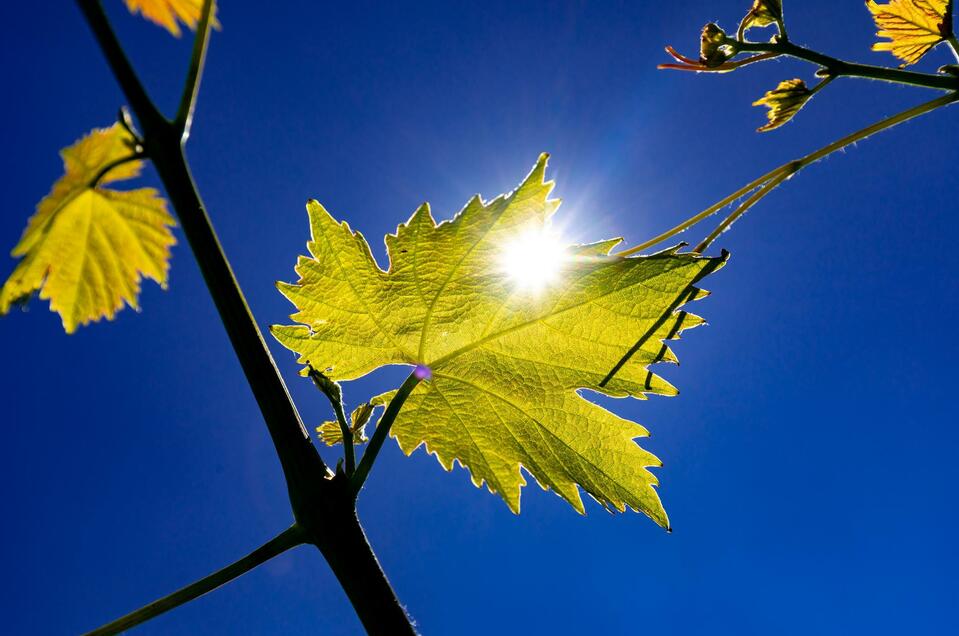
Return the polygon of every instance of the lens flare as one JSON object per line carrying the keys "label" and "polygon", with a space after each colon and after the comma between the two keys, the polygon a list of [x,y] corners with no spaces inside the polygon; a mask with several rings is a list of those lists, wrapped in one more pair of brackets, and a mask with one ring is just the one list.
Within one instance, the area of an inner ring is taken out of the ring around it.
{"label": "lens flare", "polygon": [[548,227],[539,227],[525,230],[503,246],[499,261],[499,268],[518,289],[535,294],[539,293],[559,280],[562,271],[569,259],[568,247],[560,235]]}

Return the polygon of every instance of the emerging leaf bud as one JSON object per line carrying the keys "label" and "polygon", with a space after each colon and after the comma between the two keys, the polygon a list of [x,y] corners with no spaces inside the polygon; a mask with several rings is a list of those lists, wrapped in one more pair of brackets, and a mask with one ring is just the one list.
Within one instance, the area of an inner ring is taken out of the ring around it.
{"label": "emerging leaf bud", "polygon": [[709,23],[703,28],[701,34],[700,61],[705,67],[712,68],[722,65],[735,53],[734,49],[730,46],[726,33],[715,23]]}
{"label": "emerging leaf bud", "polygon": [[342,391],[340,385],[312,367],[311,365],[308,370],[308,374],[317,388],[327,396],[331,401],[339,403],[342,401]]}

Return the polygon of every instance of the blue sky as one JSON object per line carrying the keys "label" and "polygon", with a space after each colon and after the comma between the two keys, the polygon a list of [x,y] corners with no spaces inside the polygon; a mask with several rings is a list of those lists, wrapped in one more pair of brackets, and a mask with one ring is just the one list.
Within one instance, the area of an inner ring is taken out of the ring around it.
{"label": "blue sky", "polygon": [[[678,398],[607,402],[653,432],[643,444],[663,459],[660,490],[675,530],[669,536],[642,515],[610,516],[593,503],[582,518],[553,494],[527,488],[520,517],[457,470],[449,475],[421,450],[408,459],[389,441],[359,502],[360,517],[399,595],[425,634],[549,633],[668,634],[948,633],[959,629],[955,486],[959,479],[954,324],[958,309],[955,108],[886,132],[807,170],[768,198],[716,244],[733,252],[729,265],[706,282],[714,295],[695,308],[711,322],[676,343],[682,366],[660,369],[683,392]],[[749,104],[784,78],[812,78],[810,67],[782,61],[710,78],[655,70],[668,43],[692,54],[705,21],[734,28],[749,2],[387,3],[225,3],[212,44],[189,151],[194,173],[260,326],[286,321],[291,309],[272,284],[288,279],[309,235],[303,203],[312,196],[367,235],[382,257],[382,237],[427,199],[438,217],[448,218],[476,191],[490,197],[513,188],[545,150],[571,230],[583,241],[621,235],[634,245],[710,204],[770,168],[892,112],[932,97],[914,89],[850,80],[836,81],[784,129],[759,136],[765,113]],[[284,485],[265,428],[181,234],[167,291],[146,283],[139,312],[67,336],[41,302],[0,320],[6,414],[0,466],[4,633],[62,634],[89,629],[234,560],[291,522]],[[0,50],[4,71],[1,241],[11,248],[34,206],[61,171],[57,151],[93,127],[109,125],[122,99],[73,3],[53,8],[29,2],[10,5]],[[318,552],[302,546],[208,596],[144,626],[138,633],[358,633],[360,624]],[[792,39],[848,59],[894,65],[892,56],[868,51],[875,31],[861,2],[787,2]],[[139,71],[161,104],[174,108],[190,45],[125,12],[120,0],[104,0]],[[322,397],[297,375],[293,356],[274,343],[274,353],[308,425],[329,417]],[[346,386],[353,403],[397,384],[403,371],[387,370]],[[952,60],[943,49],[919,65],[929,71]]]}

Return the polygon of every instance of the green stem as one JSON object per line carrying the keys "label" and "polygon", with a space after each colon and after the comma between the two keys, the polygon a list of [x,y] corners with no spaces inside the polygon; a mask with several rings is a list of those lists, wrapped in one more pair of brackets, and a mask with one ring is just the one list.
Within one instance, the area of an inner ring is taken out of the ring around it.
{"label": "green stem", "polygon": [[366,480],[379,451],[383,444],[398,413],[409,395],[422,380],[422,375],[416,370],[408,376],[386,408],[382,417],[381,417],[351,480],[351,486],[353,490],[354,496],[358,495]]}
{"label": "green stem", "polygon": [[181,131],[181,138],[184,143],[189,137],[195,105],[203,72],[211,27],[211,18],[215,0],[204,0],[201,17],[197,28],[188,72],[177,113],[174,122],[174,126]]}
{"label": "green stem", "polygon": [[791,176],[796,171],[784,171],[773,178],[764,184],[749,197],[739,205],[733,213],[728,216],[698,245],[693,250],[694,253],[703,253],[713,241],[736,221],[741,216],[750,208],[757,203],[780,184]]}
{"label": "green stem", "polygon": [[724,208],[739,198],[765,183],[788,167],[788,163],[765,174],[732,193],[704,210],[676,226],[649,240],[634,247],[616,253],[617,256],[626,257],[643,251],[681,233]]}
{"label": "green stem", "polygon": [[342,401],[337,401],[331,400],[332,405],[343,436],[344,454],[346,473],[348,476],[352,476],[356,470],[355,461],[354,437],[353,432],[347,422],[343,408]]}
{"label": "green stem", "polygon": [[[768,172],[697,214],[669,230],[635,247],[619,252],[615,255],[623,257],[635,254],[673,237],[710,216],[742,196],[759,187],[764,187],[774,181],[776,186],[805,167],[829,155],[869,136],[924,114],[959,101],[959,93],[953,92],[886,118],[840,139],[798,159],[786,163]],[[748,207],[739,206],[731,215],[733,221],[755,203],[767,194],[774,186],[757,198],[750,198]],[[717,235],[715,231],[694,250],[700,252],[708,246]],[[729,217],[720,224],[722,228],[727,227],[731,221]]]}
{"label": "green stem", "polygon": [[120,633],[199,597],[235,579],[263,563],[285,552],[306,542],[304,534],[298,525],[294,525],[241,559],[191,584],[109,623],[87,633],[87,636],[106,636]]}
{"label": "green stem", "polygon": [[724,231],[737,219],[751,207],[784,181],[807,166],[837,151],[877,133],[924,114],[959,101],[959,93],[954,92],[893,115],[833,142],[803,157],[785,164],[779,168],[781,172],[771,179],[724,220],[695,248],[693,252],[702,253]]}
{"label": "green stem", "polygon": [[786,41],[764,43],[736,42],[738,52],[772,53],[778,55],[785,55],[810,62],[824,68],[829,75],[857,77],[940,90],[951,91],[959,89],[959,78],[950,75],[925,73],[847,62]]}

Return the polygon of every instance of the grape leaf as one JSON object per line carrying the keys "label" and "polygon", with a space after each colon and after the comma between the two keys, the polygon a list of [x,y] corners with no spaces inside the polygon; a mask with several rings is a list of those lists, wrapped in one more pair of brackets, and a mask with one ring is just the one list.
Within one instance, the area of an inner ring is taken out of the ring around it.
{"label": "grape leaf", "polygon": [[175,240],[169,228],[175,224],[158,192],[151,188],[121,191],[103,188],[103,184],[139,176],[143,163],[138,160],[116,164],[132,154],[134,141],[129,132],[117,124],[107,129],[97,129],[61,152],[65,173],[54,185],[50,193],[38,205],[12,255],[22,258],[0,292],[0,314],[6,314],[12,306],[40,289],[40,299],[49,299],[51,310],[60,313],[66,333],[71,333],[80,325],[106,317],[111,320],[125,302],[136,309],[141,276],[150,277],[165,287],[171,246]]}
{"label": "grape leaf", "polygon": [[[357,407],[351,412],[349,428],[353,435],[354,444],[361,444],[368,441],[365,432],[365,427],[373,413],[376,406],[385,406],[381,403],[368,402]],[[322,442],[328,446],[334,446],[338,444],[342,444],[344,440],[341,428],[337,421],[324,421],[316,430]]]}
{"label": "grape leaf", "polygon": [[883,6],[872,0],[868,0],[867,5],[879,30],[877,35],[890,41],[873,44],[872,51],[889,51],[904,62],[901,67],[914,64],[935,46],[952,35],[952,0],[892,0]]}
{"label": "grape leaf", "polygon": [[656,478],[645,468],[662,464],[633,441],[648,431],[586,399],[579,391],[586,389],[617,397],[677,393],[669,383],[647,370],[649,363],[677,360],[664,342],[704,320],[677,308],[707,294],[693,284],[725,263],[725,256],[711,259],[670,250],[652,256],[623,258],[609,255],[620,239],[567,248],[557,282],[537,292],[518,286],[501,264],[501,255],[510,242],[547,226],[560,201],[547,198],[554,184],[543,181],[547,158],[545,154],[516,191],[487,203],[476,195],[452,221],[436,224],[426,203],[386,241],[390,267],[380,270],[364,237],[333,218],[315,200],[307,203],[313,238],[307,245],[312,257],[299,257],[297,285],[278,283],[279,290],[300,310],[290,317],[301,324],[271,327],[274,337],[299,355],[299,362],[321,369],[334,380],[352,380],[386,364],[426,365],[432,374],[412,391],[390,430],[407,455],[423,444],[448,471],[457,460],[471,472],[473,482],[501,495],[513,512],[519,512],[524,467],[542,487],[554,490],[580,512],[585,511],[576,484],[610,510],[640,510],[665,527],[669,523],[655,490]]}
{"label": "grape leaf", "polygon": [[777,128],[789,122],[809,100],[813,93],[800,78],[780,82],[776,89],[766,92],[762,98],[752,103],[753,106],[768,106],[767,116],[768,123],[758,128],[758,132],[766,132]]}
{"label": "grape leaf", "polygon": [[[202,15],[204,0],[125,0],[128,10],[134,14],[139,13],[146,19],[166,29],[177,38],[181,35],[179,23],[181,22],[189,28],[194,31]],[[211,23],[217,28],[219,24],[213,16]],[[214,7],[214,16],[215,16],[216,7]]]}
{"label": "grape leaf", "polygon": [[765,27],[776,23],[782,20],[783,16],[783,9],[781,0],[754,0],[753,4],[749,11],[741,22],[738,33],[740,37],[751,28],[756,27]]}

